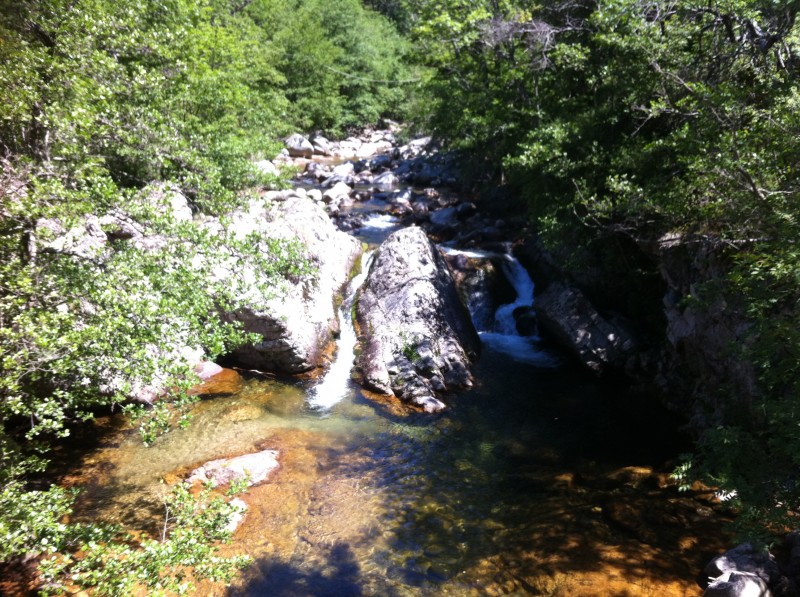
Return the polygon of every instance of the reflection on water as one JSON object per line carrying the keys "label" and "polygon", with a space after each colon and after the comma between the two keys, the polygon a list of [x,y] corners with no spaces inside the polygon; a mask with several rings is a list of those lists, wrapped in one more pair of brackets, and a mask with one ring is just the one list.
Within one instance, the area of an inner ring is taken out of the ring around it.
{"label": "reflection on water", "polygon": [[[281,596],[414,595],[700,595],[692,580],[709,555],[721,548],[717,519],[704,501],[663,488],[666,476],[655,471],[680,450],[680,439],[674,435],[675,422],[646,402],[614,394],[574,371],[538,368],[487,350],[476,373],[480,383],[473,391],[449,399],[450,408],[441,415],[397,415],[393,405],[375,402],[354,391],[324,414],[308,406],[304,388],[268,380],[248,380],[236,395],[205,400],[197,406],[191,426],[162,438],[151,448],[143,448],[133,436],[86,456],[82,481],[94,479],[83,505],[85,515],[143,521],[149,513],[144,505],[161,490],[159,479],[173,480],[199,462],[261,448],[278,448],[281,467],[270,481],[247,492],[248,512],[228,551],[252,555],[255,561],[236,585],[225,590],[231,595]],[[220,594],[220,588],[208,586],[201,593]]]}

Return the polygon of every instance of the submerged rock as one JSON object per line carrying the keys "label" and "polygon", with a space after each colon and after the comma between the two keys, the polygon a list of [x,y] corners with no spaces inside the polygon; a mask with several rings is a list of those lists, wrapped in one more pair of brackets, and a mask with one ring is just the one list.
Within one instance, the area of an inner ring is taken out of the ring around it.
{"label": "submerged rock", "polygon": [[274,450],[263,450],[263,451],[226,459],[222,459],[211,461],[194,470],[187,479],[188,483],[193,484],[198,482],[203,484],[210,483],[213,488],[233,482],[246,480],[249,487],[265,481],[273,471],[280,467],[277,460],[278,452]]}
{"label": "submerged rock", "polygon": [[231,505],[235,506],[236,510],[231,516],[228,523],[225,527],[226,531],[232,534],[236,531],[243,521],[248,507],[246,503],[242,499],[237,497],[230,500]]}
{"label": "submerged rock", "polygon": [[412,227],[394,232],[376,252],[369,274],[359,297],[356,314],[363,342],[363,350],[359,362],[365,386],[373,391],[396,395],[431,413],[445,408],[436,393],[456,388],[469,388],[472,384],[471,361],[479,352],[479,340],[468,313],[459,297],[449,269],[442,255],[420,228]]}
{"label": "submerged rock", "polygon": [[[202,383],[192,388],[189,392],[194,395],[205,396],[231,395],[241,390],[245,380],[235,370],[222,368],[212,363],[214,367],[219,368],[218,372],[209,377],[204,377],[204,373],[198,373]],[[208,362],[205,362],[201,365],[207,366]],[[197,374],[197,368],[196,366],[195,371]]]}

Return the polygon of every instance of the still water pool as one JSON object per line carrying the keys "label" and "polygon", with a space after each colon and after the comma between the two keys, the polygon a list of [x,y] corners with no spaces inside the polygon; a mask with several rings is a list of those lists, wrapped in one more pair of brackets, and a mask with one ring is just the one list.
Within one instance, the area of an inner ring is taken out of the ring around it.
{"label": "still water pool", "polygon": [[267,448],[279,449],[281,468],[266,482],[243,495],[249,509],[227,552],[252,555],[254,563],[232,587],[201,586],[197,594],[303,597],[307,596],[564,595],[701,595],[693,578],[711,555],[724,548],[719,515],[712,508],[711,494],[700,490],[679,494],[667,481],[668,464],[684,446],[673,417],[652,405],[651,401],[609,388],[567,367],[547,368],[513,360],[487,347],[477,367],[475,389],[448,399],[449,409],[440,415],[409,414],[397,403],[367,397],[353,385],[343,399],[326,411],[310,406],[307,398],[314,382],[284,382],[260,378],[242,379],[228,372],[230,394],[205,398],[195,407],[191,427],[162,436],[151,449],[142,446],[133,430],[119,430],[104,436],[99,446],[84,455],[71,481],[88,487],[80,504],[80,516],[117,520],[135,528],[159,516],[158,495],[195,465],[211,459]]}

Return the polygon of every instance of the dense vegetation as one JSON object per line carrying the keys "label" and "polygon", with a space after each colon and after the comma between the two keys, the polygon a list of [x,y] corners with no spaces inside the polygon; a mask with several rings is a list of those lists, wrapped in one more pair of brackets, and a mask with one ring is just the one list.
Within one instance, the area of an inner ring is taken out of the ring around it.
{"label": "dense vegetation", "polygon": [[[800,34],[796,20],[800,3],[764,0],[559,2],[536,5],[520,0],[6,0],[0,0],[0,411],[0,560],[30,553],[83,551],[83,560],[53,559],[48,572],[56,583],[70,573],[77,584],[123,594],[137,583],[152,582],[151,591],[184,587],[183,571],[201,559],[214,564],[196,573],[223,579],[239,561],[211,560],[210,543],[222,537],[227,508],[209,495],[197,501],[177,490],[167,507],[170,532],[159,541],[119,537],[114,530],[63,524],[72,494],[36,484],[53,444],[68,435],[72,424],[119,403],[157,377],[179,402],[193,379],[184,362],[155,348],[174,338],[213,359],[246,337],[214,316],[219,306],[235,307],[238,292],[228,284],[209,284],[192,261],[200,253],[207,267],[224,263],[233,249],[263,272],[263,288],[277,288],[283,279],[309,274],[302,247],[261,238],[237,243],[231,234],[212,235],[167,209],[176,197],[186,197],[193,213],[220,217],[243,202],[257,185],[280,183],[252,167],[255,160],[276,154],[280,137],[299,129],[338,135],[384,116],[412,118],[452,147],[468,151],[495,183],[507,184],[549,244],[591,247],[600,239],[622,236],[635,246],[670,238],[713,240],[728,264],[726,275],[685,298],[700,303],[721,298],[748,318],[750,331],[737,350],[760,373],[757,392],[719,386],[711,425],[703,430],[696,453],[678,472],[686,480],[702,476],[733,495],[752,531],[793,515],[800,499],[800,416],[797,405],[800,366],[797,162],[800,151]],[[64,245],[68,231],[86,230],[93,216],[110,240],[97,248]],[[172,240],[145,250],[114,228],[127,218],[147,234]],[[150,441],[171,413],[149,410],[143,430]]]}
{"label": "dense vegetation", "polygon": [[[47,564],[56,592],[62,579],[113,594],[128,594],[136,583],[151,591],[187,589],[184,572],[193,567],[195,575],[225,578],[239,561],[212,558],[212,543],[222,537],[231,509],[211,495],[196,499],[179,489],[167,501],[163,538],[130,538],[111,529],[64,524],[73,496],[63,489],[36,484],[53,445],[67,436],[75,423],[121,403],[152,385],[169,388],[176,406],[186,402],[185,390],[196,381],[187,359],[159,347],[188,346],[213,359],[247,338],[237,327],[223,322],[215,313],[235,307],[247,283],[235,277],[215,282],[203,273],[227,264],[232,254],[257,269],[262,292],[279,288],[282,280],[311,274],[301,246],[262,237],[236,241],[223,216],[248,199],[248,189],[280,182],[257,171],[253,161],[277,154],[281,137],[298,129],[340,134],[352,126],[399,113],[401,88],[379,81],[409,78],[402,61],[406,45],[387,20],[353,0],[256,0],[240,2],[221,0],[0,0],[0,289],[0,561],[35,552],[83,553],[79,560],[59,558]],[[163,406],[144,411],[143,436],[150,442],[176,415]],[[222,217],[222,233],[213,233],[173,208],[184,202],[195,215]],[[167,240],[153,243],[135,242],[143,237]]]}
{"label": "dense vegetation", "polygon": [[749,331],[732,350],[758,370],[758,389],[723,385],[713,389],[708,426],[703,428],[696,454],[677,471],[685,481],[700,475],[734,496],[750,533],[793,516],[799,501],[798,399],[800,264],[798,257],[798,157],[800,153],[800,31],[796,19],[800,3],[741,0],[686,2],[625,0],[533,3],[511,0],[431,0],[427,2],[374,2],[410,30],[420,55],[436,71],[427,87],[432,95],[428,125],[452,145],[469,150],[494,171],[493,183],[505,182],[524,203],[549,245],[598,246],[601,239],[620,238],[628,249],[654,245],[665,235],[680,242],[713,245],[728,273],[697,288],[685,301],[725,304],[728,311],[739,309],[750,323]]}

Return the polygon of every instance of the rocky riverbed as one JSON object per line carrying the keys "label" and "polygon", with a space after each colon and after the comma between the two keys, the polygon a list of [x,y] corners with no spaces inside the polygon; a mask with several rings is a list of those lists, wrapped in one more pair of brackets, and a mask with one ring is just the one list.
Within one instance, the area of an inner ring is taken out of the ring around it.
{"label": "rocky riverbed", "polygon": [[[88,486],[76,515],[142,525],[152,512],[129,514],[158,495],[160,478],[171,482],[217,474],[221,486],[234,474],[254,482],[242,498],[245,513],[229,550],[254,556],[256,563],[228,593],[234,595],[486,595],[519,594],[580,595],[700,595],[694,576],[727,542],[720,525],[727,515],[712,490],[699,486],[680,494],[667,473],[684,441],[676,431],[679,424],[655,402],[600,383],[594,377],[636,370],[638,337],[625,322],[600,311],[575,283],[561,277],[548,256],[525,250],[520,222],[489,217],[456,189],[458,160],[431,150],[428,138],[400,144],[393,128],[338,142],[292,136],[283,155],[258,165],[267,172],[289,165],[302,171],[292,189],[266,192],[232,220],[242,235],[253,228],[303,240],[319,276],[288,289],[288,300],[255,296],[251,307],[229,314],[263,339],[228,356],[245,374],[198,365],[207,375],[190,429],[173,432],[146,450],[128,430],[111,430],[62,478],[63,484]],[[337,400],[308,401],[317,377],[265,379],[262,374],[284,375],[325,369],[343,322],[336,318],[336,304],[358,265],[363,243],[378,247],[354,306],[361,348],[355,372],[363,387],[347,382]],[[516,256],[544,276],[536,290]],[[168,193],[170,207],[183,214],[181,198]],[[91,222],[73,238],[92,240]],[[209,584],[198,594],[218,594]]]}

